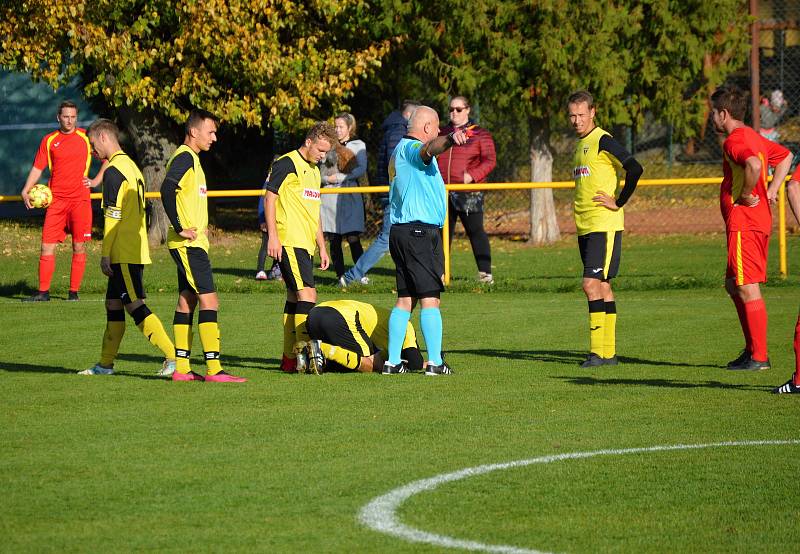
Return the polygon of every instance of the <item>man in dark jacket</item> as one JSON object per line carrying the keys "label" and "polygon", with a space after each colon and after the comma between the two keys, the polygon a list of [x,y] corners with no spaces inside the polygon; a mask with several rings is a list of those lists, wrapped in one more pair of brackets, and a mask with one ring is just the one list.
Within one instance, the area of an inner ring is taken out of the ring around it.
{"label": "man in dark jacket", "polygon": [[[393,111],[385,120],[382,125],[384,134],[379,147],[377,162],[377,171],[373,185],[380,186],[389,186],[388,168],[389,160],[397,144],[406,133],[408,120],[419,104],[414,101],[406,100],[400,110]],[[384,194],[380,198],[381,205],[384,210],[384,216],[381,230],[369,247],[358,260],[355,265],[343,275],[343,286],[355,281],[365,284],[369,283],[366,273],[372,268],[389,249],[389,234],[390,228],[389,213],[386,209],[388,202],[388,195]]]}
{"label": "man in dark jacket", "polygon": [[[465,144],[455,146],[437,158],[440,171],[446,184],[457,184],[484,183],[496,164],[495,146],[491,134],[485,129],[474,124],[470,119],[470,104],[464,96],[456,96],[451,99],[449,106],[450,124],[440,130],[440,135],[447,135],[461,128],[470,127],[470,140]],[[449,232],[449,240],[452,241],[456,218],[460,219],[471,244],[478,269],[478,280],[483,283],[492,284],[491,255],[489,240],[484,228],[483,219],[483,192],[474,192],[450,191],[449,196],[448,216]]]}

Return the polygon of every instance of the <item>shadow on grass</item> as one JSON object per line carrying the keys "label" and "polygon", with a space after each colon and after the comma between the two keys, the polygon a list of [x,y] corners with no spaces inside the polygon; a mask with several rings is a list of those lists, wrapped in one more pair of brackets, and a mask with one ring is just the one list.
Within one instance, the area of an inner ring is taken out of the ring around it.
{"label": "shadow on grass", "polygon": [[18,299],[19,296],[29,296],[37,292],[34,288],[30,286],[26,280],[18,280],[13,283],[6,283],[0,284],[0,297],[11,299]]}
{"label": "shadow on grass", "polygon": [[[586,351],[564,350],[513,350],[491,349],[471,349],[469,350],[448,350],[449,353],[469,354],[496,358],[557,363],[579,364],[585,360],[587,355]],[[694,364],[647,359],[628,356],[617,356],[621,364],[630,364],[677,367],[690,367],[716,369],[722,368],[724,366],[708,364]]]}
{"label": "shadow on grass", "polygon": [[577,385],[627,385],[672,388],[705,388],[735,390],[754,391],[771,391],[773,387],[771,386],[730,383],[725,383],[717,381],[704,381],[692,382],[679,380],[665,379],[635,379],[613,378],[600,378],[584,376],[554,376],[555,379],[561,379],[569,383]]}
{"label": "shadow on grass", "polygon": [[[270,371],[279,371],[280,359],[264,357],[266,358],[245,357],[230,355],[226,355],[223,350],[221,357],[222,364],[224,368],[231,368],[258,369]],[[123,353],[118,355],[116,359],[151,364],[157,370],[161,365],[163,358],[156,356]],[[204,365],[203,361],[193,355],[192,363],[200,367]]]}
{"label": "shadow on grass", "polygon": [[13,372],[49,373],[58,374],[74,374],[78,371],[73,368],[69,368],[37,364],[12,363],[10,362],[0,361],[0,371]]}

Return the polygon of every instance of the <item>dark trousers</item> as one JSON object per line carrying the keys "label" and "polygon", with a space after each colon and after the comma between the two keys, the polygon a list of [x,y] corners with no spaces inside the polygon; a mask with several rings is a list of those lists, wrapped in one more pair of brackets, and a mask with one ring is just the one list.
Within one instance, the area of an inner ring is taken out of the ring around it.
{"label": "dark trousers", "polygon": [[490,243],[483,222],[484,215],[483,211],[465,213],[454,210],[451,202],[448,210],[449,222],[449,240],[451,244],[457,218],[461,221],[471,245],[479,272],[491,273],[491,256]]}
{"label": "dark trousers", "polygon": [[348,234],[344,235],[333,233],[324,233],[329,240],[330,244],[330,255],[333,266],[337,276],[338,277],[344,276],[345,272],[344,258],[342,244],[342,238],[346,239],[349,245],[353,262],[355,264],[363,253],[363,248],[358,234]]}
{"label": "dark trousers", "polygon": [[[268,233],[261,231],[262,238],[261,245],[259,251],[256,271],[264,271],[266,262],[268,243]],[[277,264],[277,260],[273,260],[271,267],[273,267]]]}

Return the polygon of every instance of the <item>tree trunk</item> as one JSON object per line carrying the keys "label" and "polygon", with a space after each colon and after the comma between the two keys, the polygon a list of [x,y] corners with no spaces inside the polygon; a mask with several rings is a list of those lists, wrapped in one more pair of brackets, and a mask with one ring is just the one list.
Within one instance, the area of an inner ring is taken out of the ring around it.
{"label": "tree trunk", "polygon": [[[549,244],[559,240],[560,236],[556,215],[552,189],[530,189],[530,236],[529,243],[535,246]],[[553,153],[549,141],[550,136],[549,123],[546,119],[529,119],[531,178],[533,182],[552,182]]]}
{"label": "tree trunk", "polygon": [[[177,146],[172,138],[175,134],[171,123],[154,112],[140,112],[128,109],[121,109],[119,113],[121,121],[126,129],[129,138],[136,152],[139,162],[139,166],[145,179],[147,191],[160,191],[162,183],[166,173],[166,165],[169,158]],[[148,233],[150,243],[154,245],[166,243],[169,222],[160,199],[153,199],[149,201],[150,211],[150,225]]]}

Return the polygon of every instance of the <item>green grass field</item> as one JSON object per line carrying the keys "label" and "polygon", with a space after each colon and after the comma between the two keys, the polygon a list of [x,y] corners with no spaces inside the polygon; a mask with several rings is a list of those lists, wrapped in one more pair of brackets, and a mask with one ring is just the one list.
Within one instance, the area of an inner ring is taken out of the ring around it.
{"label": "green grass field", "polygon": [[[586,304],[579,287],[579,260],[573,238],[540,250],[512,242],[494,242],[496,284],[491,290],[473,285],[474,265],[466,243],[455,243],[453,290],[443,295],[444,345],[454,376],[328,374],[317,377],[282,374],[279,370],[283,285],[252,281],[258,238],[254,233],[218,235],[211,250],[221,299],[222,358],[230,372],[248,377],[246,385],[174,383],[155,377],[162,360],[130,322],[113,377],[85,377],[74,373],[96,363],[105,319],[102,301],[105,284],[97,266],[99,242],[91,245],[90,262],[80,303],[65,302],[70,256],[61,249],[50,303],[24,304],[18,300],[34,290],[38,255],[38,228],[3,222],[0,255],[0,493],[0,552],[444,552],[446,545],[416,543],[374,531],[359,521],[359,513],[372,500],[410,482],[477,466],[580,452],[743,441],[798,441],[800,399],[768,392],[789,377],[794,363],[791,340],[799,303],[796,237],[790,239],[789,261],[795,275],[782,282],[776,275],[777,245],[773,245],[771,281],[763,288],[770,317],[769,344],[773,370],[761,373],[726,372],[724,363],[738,354],[742,340],[735,311],[720,285],[725,253],[723,237],[626,237],[618,290],[620,366],[579,369],[588,344]],[[602,455],[526,465],[458,480],[412,496],[397,507],[397,517],[411,529],[485,545],[506,545],[505,552],[796,552],[800,536],[800,442]],[[334,286],[333,273],[319,274],[321,300],[351,296],[387,307],[393,305],[391,260],[385,258],[373,275],[373,284],[343,293]],[[174,267],[162,247],[145,275],[151,309],[169,324],[174,306]],[[203,367],[196,347],[193,365]]]}

